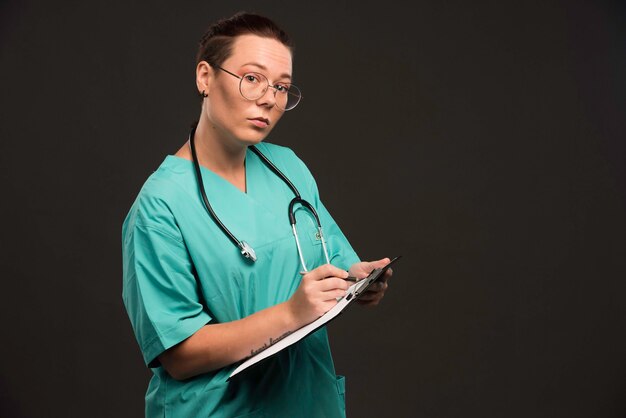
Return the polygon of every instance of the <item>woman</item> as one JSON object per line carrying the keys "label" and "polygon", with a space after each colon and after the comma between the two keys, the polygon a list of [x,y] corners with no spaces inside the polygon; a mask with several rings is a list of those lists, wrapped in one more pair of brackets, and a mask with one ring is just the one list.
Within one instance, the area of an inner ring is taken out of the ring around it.
{"label": "woman", "polygon": [[[123,225],[124,302],[146,363],[154,372],[146,396],[146,415],[186,417],[204,416],[333,417],[345,415],[343,378],[336,377],[325,328],[227,382],[234,365],[268,342],[305,325],[329,310],[348,288],[347,276],[365,277],[373,268],[382,267],[390,261],[361,262],[319,199],[315,181],[304,164],[288,148],[262,143],[286,111],[294,108],[301,97],[298,88],[292,85],[292,51],[288,36],[271,21],[258,15],[240,14],[212,25],[200,42],[195,79],[202,101],[200,118],[189,139],[174,156],[169,156],[143,186]],[[285,214],[296,192],[313,207],[301,201],[294,202],[297,242]],[[386,281],[361,299],[364,304],[376,305],[384,295]],[[314,213],[318,215],[325,234],[320,235]]]}

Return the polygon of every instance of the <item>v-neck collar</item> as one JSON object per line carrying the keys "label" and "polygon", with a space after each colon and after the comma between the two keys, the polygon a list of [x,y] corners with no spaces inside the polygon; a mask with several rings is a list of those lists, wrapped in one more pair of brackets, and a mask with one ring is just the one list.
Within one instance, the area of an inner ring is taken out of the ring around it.
{"label": "v-neck collar", "polygon": [[[200,167],[204,179],[206,175],[210,175],[213,178],[222,180],[223,184],[236,190],[243,195],[249,195],[251,179],[253,176],[250,175],[250,167],[254,165],[263,165],[265,164],[259,160],[261,159],[252,152],[248,146],[244,160],[245,184],[245,191],[240,190],[239,188],[229,181],[212,170],[200,164]],[[167,155],[165,161],[177,164],[180,162],[187,163],[193,166],[193,161],[176,155]]]}
{"label": "v-neck collar", "polygon": [[[233,184],[206,167],[200,165],[200,171],[202,176],[206,194],[213,209],[222,222],[238,239],[246,241],[256,249],[277,238],[277,234],[289,236],[291,232],[287,216],[287,209],[292,192],[282,180],[264,164],[258,156],[248,148],[246,155],[246,194]],[[166,159],[166,167],[180,173],[187,173],[185,182],[195,194],[198,186],[193,167],[193,161],[177,156],[169,155]]]}

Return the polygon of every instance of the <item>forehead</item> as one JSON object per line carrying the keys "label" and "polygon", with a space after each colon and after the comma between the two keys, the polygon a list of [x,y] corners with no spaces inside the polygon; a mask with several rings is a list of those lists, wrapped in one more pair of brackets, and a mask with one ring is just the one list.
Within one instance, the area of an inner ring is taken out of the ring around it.
{"label": "forehead", "polygon": [[266,38],[248,34],[239,36],[235,39],[230,57],[224,61],[224,65],[238,69],[247,64],[253,63],[265,67],[272,74],[291,74],[292,70],[292,60],[291,53],[287,47],[277,40],[270,38]]}

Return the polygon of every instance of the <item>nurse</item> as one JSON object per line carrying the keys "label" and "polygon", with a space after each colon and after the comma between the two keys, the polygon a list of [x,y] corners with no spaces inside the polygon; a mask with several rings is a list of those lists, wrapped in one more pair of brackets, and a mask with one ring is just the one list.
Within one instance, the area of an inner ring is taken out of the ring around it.
{"label": "nurse", "polygon": [[[317,186],[307,167],[290,149],[262,142],[286,112],[294,108],[302,96],[292,82],[292,46],[287,35],[269,19],[256,15],[241,13],[212,25],[201,40],[197,57],[196,84],[202,100],[200,117],[187,142],[173,155],[167,156],[161,166],[146,181],[123,224],[123,299],[146,364],[154,372],[146,394],[146,417],[345,417],[344,379],[335,373],[325,327],[227,382],[227,378],[237,363],[264,345],[316,319],[336,304],[336,299],[345,295],[348,274],[363,278],[373,269],[389,263],[388,259],[362,263],[319,198]],[[286,214],[295,191],[250,147],[254,146],[290,181],[318,215],[324,234],[320,237],[314,213],[301,203],[294,206],[298,246]],[[384,281],[358,301],[366,305],[378,305],[387,287],[388,271]],[[256,261],[243,257],[230,234],[254,249]],[[216,217],[210,215],[201,195],[203,191]],[[195,173],[192,148],[197,156],[198,169]]]}

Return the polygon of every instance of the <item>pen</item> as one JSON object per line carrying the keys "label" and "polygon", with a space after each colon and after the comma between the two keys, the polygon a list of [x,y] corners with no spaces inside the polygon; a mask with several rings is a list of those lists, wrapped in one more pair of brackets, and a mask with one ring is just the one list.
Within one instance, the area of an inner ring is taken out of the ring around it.
{"label": "pen", "polygon": [[[356,282],[360,280],[355,277],[351,276],[350,276],[346,278],[343,278],[343,280],[351,282]],[[299,271],[300,275],[304,275],[308,272],[303,271]]]}

